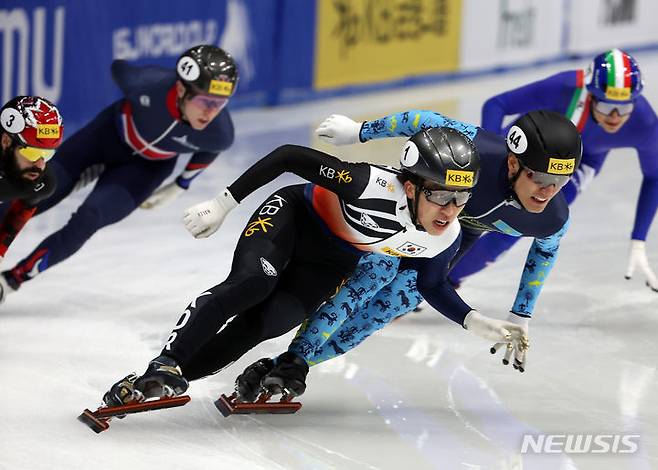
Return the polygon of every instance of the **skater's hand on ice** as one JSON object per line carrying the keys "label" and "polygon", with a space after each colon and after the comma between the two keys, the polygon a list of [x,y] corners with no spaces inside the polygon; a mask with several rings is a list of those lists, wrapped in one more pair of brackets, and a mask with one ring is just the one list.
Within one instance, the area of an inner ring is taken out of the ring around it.
{"label": "skater's hand on ice", "polygon": [[505,347],[505,354],[502,360],[504,365],[509,365],[512,354],[514,354],[514,361],[512,364],[515,369],[523,373],[526,368],[527,352],[529,346],[528,337],[528,326],[529,318],[518,315],[511,312],[507,319],[507,321],[523,328],[525,341],[524,340],[508,342],[498,342],[491,347],[490,350],[491,354],[496,354],[501,348]]}
{"label": "skater's hand on ice", "polygon": [[322,122],[315,132],[321,140],[338,146],[358,143],[360,140],[360,132],[362,123],[358,123],[346,116],[334,114],[329,117]]}
{"label": "skater's hand on ice", "polygon": [[145,209],[151,209],[165,206],[171,202],[183,193],[185,189],[179,186],[175,181],[159,188],[148,198],[140,205],[140,208]]}
{"label": "skater's hand on ice", "polygon": [[650,266],[647,258],[645,242],[640,240],[631,240],[631,247],[628,266],[625,277],[628,281],[632,277],[637,267],[639,267],[641,272],[646,278],[646,285],[655,292],[658,292],[658,279]]}
{"label": "skater's hand on ice", "polygon": [[[465,328],[477,335],[485,339],[495,341],[497,346],[499,344],[508,344],[515,353],[515,358],[519,358],[519,363],[514,367],[522,372],[525,368],[525,354],[529,346],[529,342],[527,334],[527,325],[517,324],[516,322],[504,321],[487,317],[472,309],[465,319],[463,324]],[[492,353],[496,352],[492,346]],[[510,358],[506,356],[508,361]]]}
{"label": "skater's hand on ice", "polygon": [[229,191],[225,188],[217,197],[192,206],[185,211],[183,217],[183,222],[187,230],[196,238],[206,238],[217,231],[227,214],[238,205]]}

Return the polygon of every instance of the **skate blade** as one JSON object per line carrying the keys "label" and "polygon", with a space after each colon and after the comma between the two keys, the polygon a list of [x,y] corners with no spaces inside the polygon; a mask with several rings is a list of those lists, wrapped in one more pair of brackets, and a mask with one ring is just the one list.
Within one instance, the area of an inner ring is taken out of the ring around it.
{"label": "skate blade", "polygon": [[221,395],[219,399],[215,401],[215,405],[222,415],[225,417],[235,414],[292,414],[298,411],[303,405],[299,402],[293,402],[291,396],[284,396],[278,401],[269,401],[271,394],[261,394],[257,400],[252,403],[237,401],[237,394],[233,393],[231,396]]}
{"label": "skate blade", "polygon": [[81,415],[79,415],[77,419],[91,429],[97,434],[109,429],[109,418],[97,418],[91,410],[85,409]]}
{"label": "skate blade", "polygon": [[183,406],[191,400],[190,396],[185,395],[181,396],[168,398],[167,397],[154,400],[109,407],[102,407],[93,412],[86,408],[82,414],[78,416],[78,420],[97,433],[107,430],[109,426],[110,419],[122,415],[133,414],[142,412]]}

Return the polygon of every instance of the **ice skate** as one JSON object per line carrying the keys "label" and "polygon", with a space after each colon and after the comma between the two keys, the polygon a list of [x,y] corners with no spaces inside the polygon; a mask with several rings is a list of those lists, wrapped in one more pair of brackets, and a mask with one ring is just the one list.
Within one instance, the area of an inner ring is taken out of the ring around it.
{"label": "ice skate", "polygon": [[305,380],[309,370],[308,365],[304,359],[293,353],[287,352],[280,355],[277,359],[277,363],[273,370],[263,378],[262,384],[265,389],[272,394],[277,394],[281,393],[285,395],[295,396],[299,396],[303,394],[306,388]]}
{"label": "ice skate", "polygon": [[[158,358],[149,364],[146,375],[140,377],[132,373],[115,383],[103,397],[103,403],[95,412],[86,408],[77,419],[83,423],[95,432],[99,433],[108,429],[112,418],[124,418],[127,414],[131,414],[154,410],[181,406],[190,401],[190,396],[179,396],[187,389],[187,381],[181,376],[177,379],[167,377],[160,382],[156,377],[164,375],[164,371],[158,371],[157,368],[171,367],[164,364]],[[148,378],[142,382],[150,395],[146,396],[137,386],[138,381],[146,377]],[[181,380],[185,382],[183,389]],[[155,397],[159,399],[146,400]],[[175,392],[180,389],[180,393]]]}
{"label": "ice skate", "polygon": [[235,387],[238,399],[243,402],[251,402],[255,401],[263,390],[261,383],[262,378],[268,374],[274,367],[274,361],[269,358],[262,358],[249,366],[237,377]]}
{"label": "ice skate", "polygon": [[103,404],[108,407],[119,406],[130,403],[143,401],[144,399],[142,393],[134,389],[134,384],[138,377],[134,372],[115,383],[103,397]]}
{"label": "ice skate", "polygon": [[183,394],[189,386],[188,382],[182,375],[181,369],[173,359],[165,356],[159,356],[150,362],[144,374],[135,380],[134,385],[134,389],[142,393],[145,399],[156,397],[174,397]]}
{"label": "ice skate", "polygon": [[263,358],[248,366],[236,380],[235,392],[229,396],[222,394],[215,404],[223,416],[227,417],[233,414],[289,414],[294,413],[300,409],[302,405],[298,402],[292,402],[294,395],[285,394],[279,401],[270,401],[273,395],[262,386],[261,380],[275,368],[273,359]]}

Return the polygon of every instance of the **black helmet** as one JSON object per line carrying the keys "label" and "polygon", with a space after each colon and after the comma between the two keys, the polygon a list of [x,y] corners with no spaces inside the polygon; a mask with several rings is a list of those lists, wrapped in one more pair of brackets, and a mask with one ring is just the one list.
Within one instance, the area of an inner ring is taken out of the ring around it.
{"label": "black helmet", "polygon": [[419,131],[408,140],[402,151],[400,161],[403,172],[409,173],[417,177],[437,183],[443,186],[470,189],[477,183],[480,170],[480,162],[479,153],[469,138],[454,129],[446,127],[438,127]]}
{"label": "black helmet", "polygon": [[535,171],[553,175],[566,176],[573,174],[578,167],[582,156],[582,144],[581,137],[573,123],[563,115],[556,112],[539,110],[541,111],[532,111],[520,117],[510,128],[507,135],[507,147],[521,162],[523,166]]}
{"label": "black helmet", "polygon": [[186,87],[198,92],[227,97],[233,96],[236,88],[239,76],[237,66],[231,55],[218,47],[210,45],[198,45],[184,52],[178,60],[176,68],[177,76]]}

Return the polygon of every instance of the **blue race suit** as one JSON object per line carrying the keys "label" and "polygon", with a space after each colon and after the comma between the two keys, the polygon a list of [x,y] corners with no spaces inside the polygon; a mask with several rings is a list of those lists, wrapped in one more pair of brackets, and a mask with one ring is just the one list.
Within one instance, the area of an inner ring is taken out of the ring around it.
{"label": "blue race suit", "polygon": [[152,194],[172,172],[179,153],[193,153],[189,163],[175,182],[183,188],[187,188],[191,180],[213,161],[219,152],[231,146],[234,138],[234,130],[229,112],[225,108],[204,130],[196,131],[184,121],[178,108],[175,71],[156,67],[136,67],[118,59],[112,63],[112,76],[125,96],[103,110],[96,118],[64,142],[49,165],[53,170],[58,182],[55,193],[37,206],[37,214],[45,211],[56,205],[71,193],[79,182],[90,176],[99,176],[94,188],[64,227],[43,240],[35,250],[10,271],[3,273],[12,287],[18,288],[20,284],[76,253],[94,233],[103,227],[124,219]]}
{"label": "blue race suit", "polygon": [[[636,149],[643,177],[636,206],[635,220],[631,236],[635,240],[645,240],[658,207],[658,122],[655,112],[644,96],[639,96],[635,101],[634,109],[628,121],[615,134],[606,133],[591,115],[591,99],[584,86],[584,70],[563,72],[493,97],[486,101],[482,110],[482,127],[492,132],[504,135],[507,131],[501,127],[505,116],[540,109],[547,109],[566,114],[574,123],[581,133],[583,144],[583,157],[579,168],[562,191],[568,203],[572,203],[588,186],[601,169],[611,149],[628,147]],[[469,253],[462,257],[450,273],[450,278],[456,285],[464,278],[481,270],[513,245],[519,239],[502,233],[489,233],[481,238]]]}

